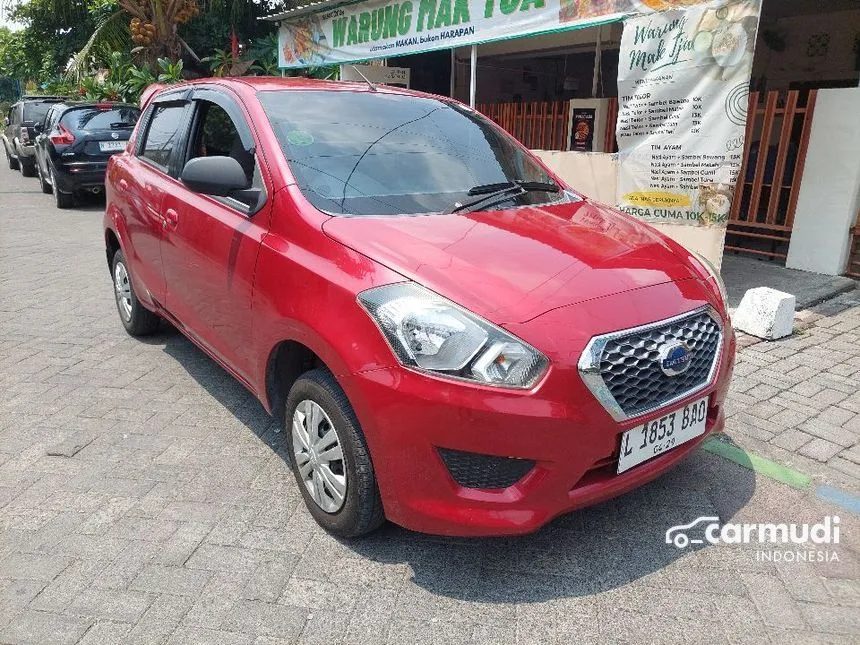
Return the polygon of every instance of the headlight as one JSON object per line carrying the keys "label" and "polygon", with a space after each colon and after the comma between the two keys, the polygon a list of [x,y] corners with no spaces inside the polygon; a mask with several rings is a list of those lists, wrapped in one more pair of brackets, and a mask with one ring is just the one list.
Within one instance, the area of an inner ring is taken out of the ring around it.
{"label": "headlight", "polygon": [[530,388],[542,376],[548,365],[548,359],[535,349],[503,330],[436,294],[412,282],[405,282],[371,289],[358,294],[358,300],[378,325],[401,364],[442,376],[513,388]]}
{"label": "headlight", "polygon": [[703,267],[710,275],[718,287],[724,306],[728,307],[728,299],[725,284],[719,272],[713,264],[713,263],[703,256],[695,252],[691,251],[692,255],[696,258]]}

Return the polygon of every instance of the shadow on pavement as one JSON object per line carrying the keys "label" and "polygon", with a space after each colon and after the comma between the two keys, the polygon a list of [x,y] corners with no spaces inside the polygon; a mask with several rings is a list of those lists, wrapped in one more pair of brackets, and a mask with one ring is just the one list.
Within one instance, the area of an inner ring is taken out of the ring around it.
{"label": "shadow on pavement", "polygon": [[[754,471],[700,449],[676,468],[650,484],[608,502],[559,517],[537,533],[521,537],[470,539],[422,535],[388,524],[366,538],[341,542],[348,548],[364,558],[384,564],[408,564],[414,572],[413,582],[433,594],[463,600],[491,603],[535,602],[555,598],[587,595],[619,587],[667,567],[693,550],[710,547],[696,544],[682,550],[665,543],[666,530],[673,526],[687,524],[702,516],[717,516],[725,523],[746,505],[755,491]],[[149,344],[160,345],[208,392],[283,459],[289,461],[282,433],[275,433],[275,425],[257,400],[236,380],[173,328],[149,339]]]}

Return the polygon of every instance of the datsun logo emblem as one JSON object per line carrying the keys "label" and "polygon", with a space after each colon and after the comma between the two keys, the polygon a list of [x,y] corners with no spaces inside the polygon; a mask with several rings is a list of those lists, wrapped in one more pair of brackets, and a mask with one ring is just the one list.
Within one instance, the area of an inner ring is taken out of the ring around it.
{"label": "datsun logo emblem", "polygon": [[672,341],[661,346],[659,350],[659,363],[661,371],[668,376],[676,376],[682,374],[687,371],[691,363],[692,355],[686,344],[680,341]]}

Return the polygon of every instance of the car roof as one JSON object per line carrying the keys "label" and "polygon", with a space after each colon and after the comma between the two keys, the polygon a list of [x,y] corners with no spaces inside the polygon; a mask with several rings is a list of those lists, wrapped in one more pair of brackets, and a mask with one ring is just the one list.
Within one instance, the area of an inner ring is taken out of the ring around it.
{"label": "car roof", "polygon": [[139,108],[136,104],[122,102],[100,101],[65,101],[61,104],[70,108],[91,107],[97,107],[108,106],[112,108],[131,108],[139,110]]}
{"label": "car roof", "polygon": [[68,97],[64,96],[53,96],[31,95],[24,95],[18,99],[17,103],[30,102],[60,102],[68,100]]}
{"label": "car roof", "polygon": [[166,94],[170,92],[193,89],[198,86],[206,86],[219,85],[232,88],[242,93],[242,90],[256,92],[293,90],[298,92],[303,90],[368,92],[373,91],[381,93],[420,97],[435,96],[425,93],[393,86],[374,84],[372,89],[366,82],[333,81],[295,77],[275,77],[261,76],[259,77],[226,77],[204,78],[187,81],[177,84],[167,85],[155,92],[152,97],[148,97],[147,103],[157,96]]}

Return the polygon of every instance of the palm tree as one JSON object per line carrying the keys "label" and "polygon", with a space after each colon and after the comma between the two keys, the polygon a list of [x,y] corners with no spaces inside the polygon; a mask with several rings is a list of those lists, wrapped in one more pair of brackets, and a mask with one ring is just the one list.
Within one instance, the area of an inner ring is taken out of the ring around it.
{"label": "palm tree", "polygon": [[196,0],[118,0],[118,10],[102,18],[85,46],[73,57],[68,69],[68,75],[79,80],[89,72],[94,54],[101,54],[98,58],[104,58],[104,52],[127,50],[130,38],[133,45],[131,52],[138,62],[147,64],[154,73],[159,58],[178,59],[184,47],[195,60],[200,60],[177,33],[178,25],[186,23],[202,11]]}

